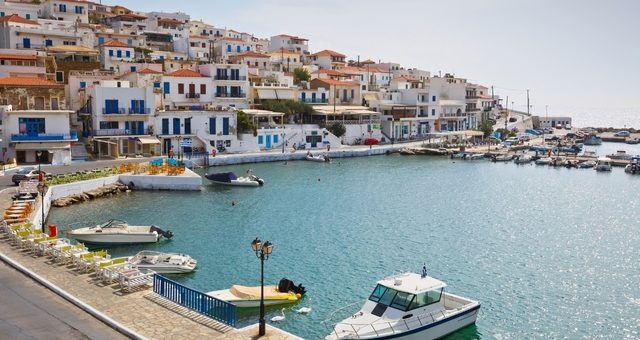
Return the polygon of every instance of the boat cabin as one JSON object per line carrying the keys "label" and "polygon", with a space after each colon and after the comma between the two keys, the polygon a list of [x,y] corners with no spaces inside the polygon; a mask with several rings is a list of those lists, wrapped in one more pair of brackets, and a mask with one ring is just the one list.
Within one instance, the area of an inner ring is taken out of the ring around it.
{"label": "boat cabin", "polygon": [[411,273],[403,275],[388,278],[378,281],[377,285],[368,299],[376,304],[371,313],[377,316],[382,316],[389,307],[405,312],[421,308],[440,302],[446,283],[428,276],[423,278],[417,274]]}

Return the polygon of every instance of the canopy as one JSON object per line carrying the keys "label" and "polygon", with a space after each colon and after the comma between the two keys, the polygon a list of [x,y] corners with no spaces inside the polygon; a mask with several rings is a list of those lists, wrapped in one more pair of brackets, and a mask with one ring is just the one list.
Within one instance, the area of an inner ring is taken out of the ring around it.
{"label": "canopy", "polygon": [[157,138],[151,137],[137,137],[138,140],[143,144],[159,144],[161,143]]}

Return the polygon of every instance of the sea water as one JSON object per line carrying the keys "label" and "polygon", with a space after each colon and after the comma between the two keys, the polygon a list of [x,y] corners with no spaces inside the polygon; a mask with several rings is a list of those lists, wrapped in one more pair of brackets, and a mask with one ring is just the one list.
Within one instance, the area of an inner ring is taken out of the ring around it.
{"label": "sea water", "polygon": [[[307,287],[308,293],[301,302],[285,310],[286,319],[276,326],[308,339],[322,339],[329,331],[320,323],[341,307],[355,303],[346,313],[355,313],[382,277],[406,271],[419,272],[425,263],[429,274],[448,283],[447,291],[481,301],[482,307],[476,324],[453,334],[451,338],[640,338],[640,203],[638,199],[640,176],[625,174],[620,167],[609,173],[542,166],[455,160],[440,157],[393,155],[334,160],[331,164],[304,161],[238,165],[208,169],[215,172],[232,171],[242,175],[249,168],[266,180],[264,187],[250,188],[216,186],[205,181],[201,192],[140,191],[52,210],[48,221],[63,229],[97,224],[111,218],[121,218],[132,224],[155,224],[175,232],[173,239],[151,245],[110,248],[113,256],[133,254],[142,249],[189,253],[199,261],[196,273],[171,277],[202,292],[227,288],[234,284],[260,285],[260,262],[249,246],[255,236],[274,243],[273,253],[265,263],[265,283],[275,284],[284,276]],[[258,322],[258,309],[239,313],[239,326]],[[313,311],[308,315],[298,314],[293,310],[310,304]],[[267,309],[267,320],[281,312],[279,307]]]}

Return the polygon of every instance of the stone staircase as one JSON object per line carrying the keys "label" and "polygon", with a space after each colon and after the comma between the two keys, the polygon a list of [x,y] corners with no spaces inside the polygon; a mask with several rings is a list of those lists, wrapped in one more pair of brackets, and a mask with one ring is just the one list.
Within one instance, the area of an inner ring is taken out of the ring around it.
{"label": "stone staircase", "polygon": [[85,160],[85,161],[89,159],[89,156],[86,150],[85,144],[81,142],[75,142],[71,147],[71,156],[72,160]]}

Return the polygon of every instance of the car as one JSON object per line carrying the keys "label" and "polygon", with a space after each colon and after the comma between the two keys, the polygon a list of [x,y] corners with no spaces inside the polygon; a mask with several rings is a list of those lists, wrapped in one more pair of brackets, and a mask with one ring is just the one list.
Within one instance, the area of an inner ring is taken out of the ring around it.
{"label": "car", "polygon": [[15,185],[19,185],[20,181],[27,180],[37,180],[39,179],[39,175],[41,172],[43,176],[47,174],[44,171],[40,170],[39,172],[37,168],[22,168],[16,173],[12,176],[12,181]]}
{"label": "car", "polygon": [[624,131],[619,131],[614,134],[615,137],[629,137],[631,132],[627,131],[622,130]]}
{"label": "car", "polygon": [[380,142],[377,139],[373,138],[366,138],[363,143],[365,145],[376,145]]}
{"label": "car", "polygon": [[509,122],[516,122],[517,121],[517,117],[510,117],[509,120]]}

